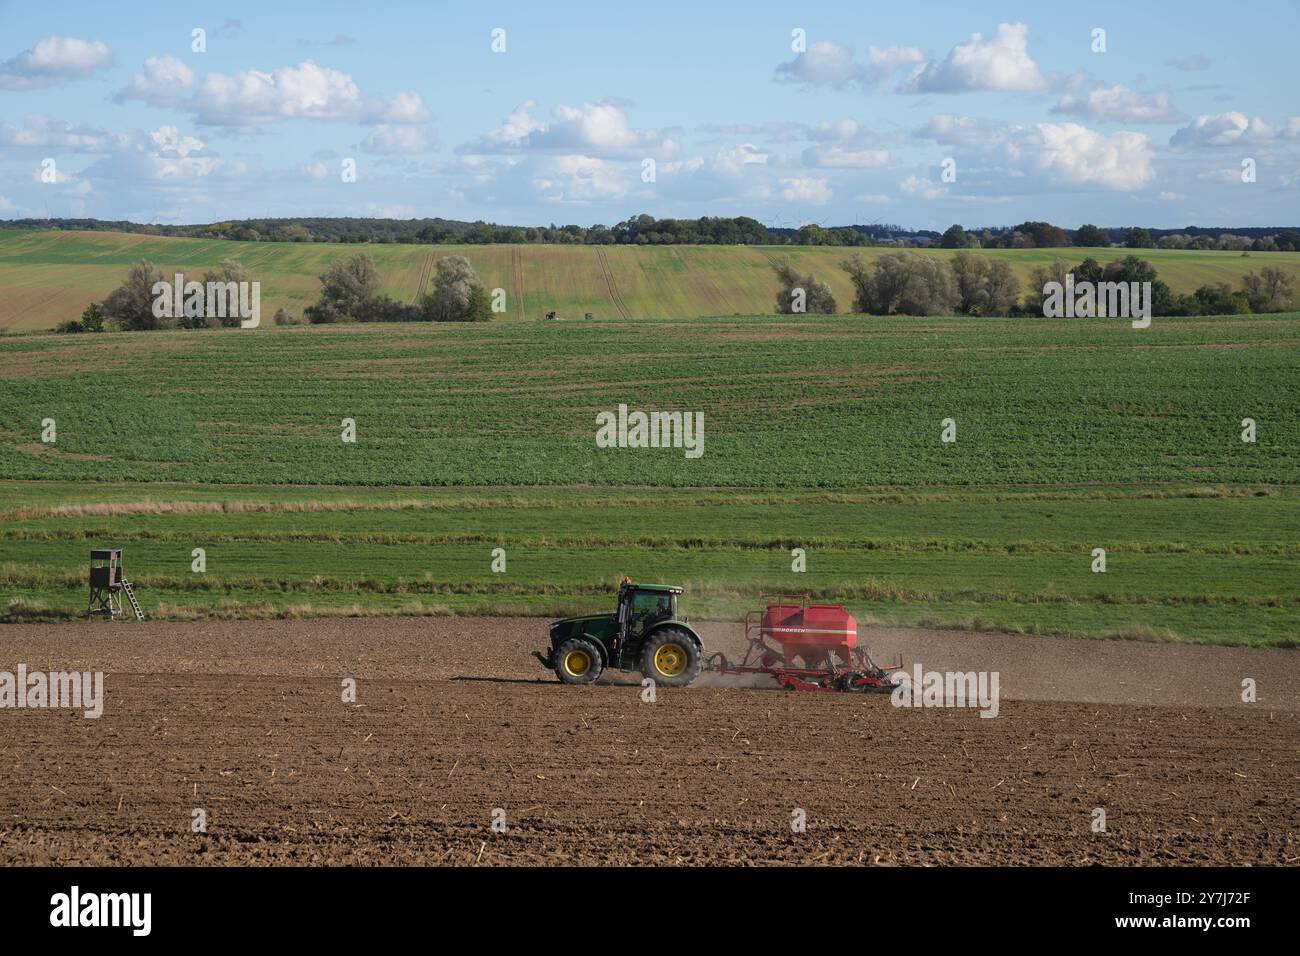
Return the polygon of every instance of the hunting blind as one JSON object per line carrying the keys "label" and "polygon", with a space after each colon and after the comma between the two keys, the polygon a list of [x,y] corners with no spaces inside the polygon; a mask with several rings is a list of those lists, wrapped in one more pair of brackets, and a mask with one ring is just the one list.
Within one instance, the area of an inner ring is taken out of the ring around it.
{"label": "hunting blind", "polygon": [[122,548],[110,549],[95,549],[91,550],[90,593],[86,615],[106,614],[111,620],[123,616],[121,595],[125,593],[137,620],[144,620],[144,615],[136,598],[131,584],[125,578],[122,560]]}

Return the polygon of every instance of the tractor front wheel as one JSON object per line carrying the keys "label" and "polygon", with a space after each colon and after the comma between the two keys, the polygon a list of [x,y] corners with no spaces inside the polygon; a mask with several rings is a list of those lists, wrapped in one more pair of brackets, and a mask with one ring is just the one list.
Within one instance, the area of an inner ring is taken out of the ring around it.
{"label": "tractor front wheel", "polygon": [[682,687],[689,685],[700,673],[702,663],[700,647],[690,634],[678,628],[667,627],[654,633],[646,640],[641,652],[640,667],[642,674],[663,686]]}
{"label": "tractor front wheel", "polygon": [[568,684],[586,684],[595,681],[602,671],[603,665],[599,650],[591,641],[583,638],[572,638],[563,642],[554,652],[555,670],[561,682]]}

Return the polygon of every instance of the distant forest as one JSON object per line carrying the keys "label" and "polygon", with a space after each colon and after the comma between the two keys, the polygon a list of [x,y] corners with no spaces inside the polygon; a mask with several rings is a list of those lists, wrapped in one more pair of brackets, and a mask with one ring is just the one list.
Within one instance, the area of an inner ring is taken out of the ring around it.
{"label": "distant forest", "polygon": [[884,224],[827,227],[811,223],[798,227],[770,227],[750,217],[703,217],[696,219],[657,219],[644,213],[613,225],[515,226],[434,218],[408,220],[328,217],[250,219],[193,225],[165,225],[91,219],[24,219],[0,221],[0,228],[111,231],[163,236],[250,241],[358,243],[449,244],[742,245],[866,246],[880,245],[937,246],[948,248],[1044,248],[1072,246],[1300,251],[1300,227],[1188,227],[1177,229],[1084,226],[1070,231],[1045,222],[1027,222],[1016,225],[967,229],[955,224],[943,233]]}

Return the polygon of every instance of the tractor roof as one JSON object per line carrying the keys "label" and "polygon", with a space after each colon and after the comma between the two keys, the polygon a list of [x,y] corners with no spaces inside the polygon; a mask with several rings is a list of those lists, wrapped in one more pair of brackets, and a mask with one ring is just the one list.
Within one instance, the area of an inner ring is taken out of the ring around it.
{"label": "tractor roof", "polygon": [[630,584],[629,586],[642,591],[649,591],[679,594],[683,592],[682,586],[677,586],[658,584],[641,584]]}

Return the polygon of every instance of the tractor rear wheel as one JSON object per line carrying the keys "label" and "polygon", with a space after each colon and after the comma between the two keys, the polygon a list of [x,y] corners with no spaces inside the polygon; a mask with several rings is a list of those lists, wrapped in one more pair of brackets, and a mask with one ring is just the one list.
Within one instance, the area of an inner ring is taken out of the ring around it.
{"label": "tractor rear wheel", "polygon": [[561,682],[568,684],[586,684],[595,681],[599,676],[603,668],[600,652],[594,643],[584,638],[570,638],[559,645],[554,654],[555,671]]}
{"label": "tractor rear wheel", "polygon": [[653,680],[660,685],[675,687],[688,686],[699,675],[702,665],[700,647],[689,633],[677,627],[665,627],[651,635],[644,643],[640,657],[640,669],[644,676]]}

